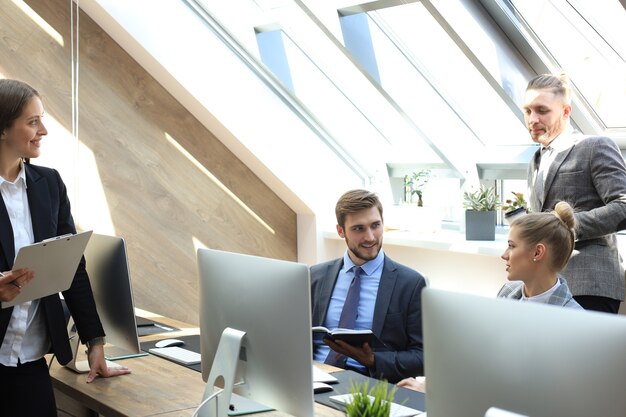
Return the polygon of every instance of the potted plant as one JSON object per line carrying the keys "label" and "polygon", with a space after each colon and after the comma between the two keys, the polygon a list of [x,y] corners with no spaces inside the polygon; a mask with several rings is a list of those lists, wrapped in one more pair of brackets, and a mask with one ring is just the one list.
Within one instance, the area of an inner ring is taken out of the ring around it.
{"label": "potted plant", "polygon": [[512,199],[507,199],[502,207],[502,209],[504,212],[505,221],[510,224],[514,219],[520,215],[527,213],[527,203],[524,197],[523,193],[513,192],[514,198]]}
{"label": "potted plant", "polygon": [[426,185],[430,177],[430,169],[423,169],[419,171],[415,171],[408,175],[404,176],[405,193],[408,193],[409,197],[407,200],[411,200],[412,195],[417,195],[418,197],[417,206],[422,208],[423,204],[423,198],[422,200],[424,186]]}
{"label": "potted plant", "polygon": [[495,240],[496,211],[501,205],[494,188],[481,186],[478,190],[471,192],[468,191],[464,192],[464,201],[463,205],[466,210],[465,214],[466,224],[466,240]]}
{"label": "potted plant", "polygon": [[351,400],[345,404],[345,412],[348,417],[389,417],[391,408],[391,404],[395,395],[396,387],[389,389],[389,384],[385,381],[379,381],[369,390],[369,380],[359,384],[351,386],[350,392],[352,395]]}

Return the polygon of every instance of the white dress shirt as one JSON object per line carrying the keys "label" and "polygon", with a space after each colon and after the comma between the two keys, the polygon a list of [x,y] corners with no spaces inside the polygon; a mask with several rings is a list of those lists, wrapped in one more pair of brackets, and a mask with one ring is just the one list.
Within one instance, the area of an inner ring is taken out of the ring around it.
{"label": "white dress shirt", "polygon": [[545,177],[551,165],[559,153],[571,147],[574,143],[572,136],[574,130],[570,125],[560,134],[554,139],[550,143],[547,147],[547,151],[543,153],[540,163],[539,170],[543,175],[542,179],[545,183]]}
{"label": "white dress shirt", "polygon": [[[39,299],[14,306],[10,321],[0,349],[0,363],[6,366],[18,366],[18,359],[22,363],[38,360],[48,352],[50,345],[45,324],[39,306]],[[8,213],[13,231],[15,252],[16,255],[20,248],[34,242],[34,236],[26,189],[26,174],[23,165],[14,183],[0,177],[0,191]]]}
{"label": "white dress shirt", "polygon": [[553,287],[542,293],[534,296],[529,297],[525,295],[525,291],[522,289],[522,297],[519,299],[522,301],[539,302],[538,303],[550,304],[549,300],[552,295],[558,288],[561,284],[557,278],[557,281]]}

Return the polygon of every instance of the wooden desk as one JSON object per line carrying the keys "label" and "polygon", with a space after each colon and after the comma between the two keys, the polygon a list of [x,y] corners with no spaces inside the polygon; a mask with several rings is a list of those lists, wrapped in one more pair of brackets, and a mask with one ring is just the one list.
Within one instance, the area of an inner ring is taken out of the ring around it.
{"label": "wooden desk", "polygon": [[[86,374],[78,374],[53,362],[50,372],[57,397],[57,405],[60,410],[66,410],[68,414],[59,413],[59,416],[69,415],[87,417],[102,415],[108,417],[138,417],[157,416],[162,417],[191,416],[202,399],[205,386],[200,373],[167,360],[153,355],[147,355],[118,362],[131,368],[132,374],[107,379],[98,378],[90,384],[85,383]],[[141,337],[142,341],[193,334],[198,334],[199,330],[180,322],[153,315],[144,315],[149,318],[181,329],[181,331]],[[315,403],[315,415],[322,417],[345,417],[343,412]],[[284,417],[290,415],[277,411],[255,414],[261,417]]]}

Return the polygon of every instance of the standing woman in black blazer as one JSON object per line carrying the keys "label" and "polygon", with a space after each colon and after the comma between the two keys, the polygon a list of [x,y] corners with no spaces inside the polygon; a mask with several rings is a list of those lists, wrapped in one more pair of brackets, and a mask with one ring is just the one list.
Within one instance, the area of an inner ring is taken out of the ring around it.
{"label": "standing woman in black blazer", "polygon": [[[48,133],[43,123],[44,108],[38,92],[25,83],[16,80],[0,79],[0,233],[0,305],[15,298],[32,279],[38,279],[29,269],[11,271],[17,251],[23,246],[48,238],[69,233],[76,233],[65,186],[56,170],[32,165],[27,161],[40,155],[40,140]],[[62,365],[68,363],[72,357],[62,305],[58,293],[0,310],[0,416],[57,416],[57,411],[50,377],[44,355],[52,351]],[[105,334],[98,316],[83,258],[78,268],[70,288],[63,294],[77,327],[82,342],[87,345],[90,369],[86,382],[92,382],[98,376],[106,377],[130,373],[127,368],[107,368],[103,347]]]}

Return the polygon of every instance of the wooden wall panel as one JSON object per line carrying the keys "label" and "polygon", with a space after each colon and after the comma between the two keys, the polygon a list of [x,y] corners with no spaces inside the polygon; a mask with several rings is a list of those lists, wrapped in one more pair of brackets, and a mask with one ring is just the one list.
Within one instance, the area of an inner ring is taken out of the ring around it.
{"label": "wooden wall panel", "polygon": [[[102,187],[116,234],[125,238],[128,245],[136,306],[187,322],[197,323],[198,289],[193,238],[212,248],[296,261],[296,214],[85,14],[80,13],[80,88],[79,92],[80,140],[93,154],[100,184],[89,184],[85,178],[64,178],[66,182],[76,181],[78,185],[78,207],[88,207],[90,202],[89,190]],[[0,72],[4,77],[21,79],[31,84],[43,94],[46,112],[71,131],[71,84],[70,17],[69,1],[61,0],[26,0],[26,4],[64,38],[64,45],[60,45],[12,2],[0,1]],[[274,230],[269,231],[252,217],[234,200],[192,163],[167,140],[168,134]],[[80,209],[75,215],[78,224],[82,226]],[[99,225],[88,224],[89,228],[99,229]]]}

